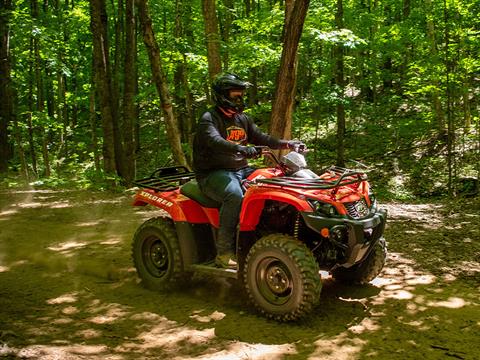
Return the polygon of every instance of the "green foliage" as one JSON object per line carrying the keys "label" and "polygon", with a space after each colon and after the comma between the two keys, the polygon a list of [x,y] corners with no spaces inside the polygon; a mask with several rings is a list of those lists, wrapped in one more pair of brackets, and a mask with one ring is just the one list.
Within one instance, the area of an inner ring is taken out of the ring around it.
{"label": "green foliage", "polygon": [[[479,2],[470,0],[418,2],[409,2],[409,9],[401,2],[390,0],[371,2],[343,1],[343,29],[337,29],[335,18],[337,2],[311,0],[299,49],[297,89],[292,136],[307,142],[311,150],[307,157],[312,167],[317,169],[335,162],[337,149],[336,126],[336,106],[341,104],[345,107],[347,127],[345,137],[346,157],[367,163],[373,168],[371,176],[382,195],[398,199],[445,194],[448,181],[447,145],[443,132],[451,118],[450,133],[453,137],[454,171],[456,177],[479,177],[479,153],[478,74],[480,70],[480,41],[478,25]],[[32,16],[31,1],[17,0],[10,19],[11,31],[12,80],[15,90],[17,127],[9,123],[10,138],[17,142],[11,165],[14,174],[20,168],[19,147],[23,148],[35,186],[94,188],[104,188],[121,183],[121,179],[109,177],[94,167],[94,150],[101,154],[102,132],[98,100],[95,109],[96,128],[91,129],[90,94],[92,87],[92,43],[89,2],[85,0],[73,2],[39,3],[38,16]],[[225,61],[225,71],[235,72],[255,84],[256,96],[254,103],[247,111],[264,131],[268,128],[278,66],[282,51],[283,2],[256,1],[247,18],[244,2],[235,1],[233,9],[228,9],[225,2],[217,1],[217,14],[220,25],[222,55]],[[177,115],[186,106],[181,102],[187,92],[176,76],[180,63],[184,66],[194,116],[198,118],[208,106],[208,66],[201,1],[183,1],[182,13],[176,13],[176,2],[152,0],[149,4],[170,92],[174,95]],[[147,175],[156,168],[173,163],[159,98],[153,82],[147,53],[140,35],[136,61],[138,88],[135,100],[139,110],[138,129],[137,176]],[[115,25],[120,23],[118,2],[107,2],[111,64],[118,50],[121,69],[125,49],[115,49]],[[343,53],[345,88],[335,86],[336,64],[335,51],[341,47]],[[121,111],[124,73],[113,75],[119,82],[119,107]],[[51,173],[49,179],[43,155],[46,140]],[[187,155],[192,151],[186,141],[182,146]],[[4,177],[3,184],[14,185],[15,181]],[[93,142],[94,133],[98,139],[97,150]],[[34,156],[37,168],[34,174]],[[435,108],[434,99],[440,108]]]}

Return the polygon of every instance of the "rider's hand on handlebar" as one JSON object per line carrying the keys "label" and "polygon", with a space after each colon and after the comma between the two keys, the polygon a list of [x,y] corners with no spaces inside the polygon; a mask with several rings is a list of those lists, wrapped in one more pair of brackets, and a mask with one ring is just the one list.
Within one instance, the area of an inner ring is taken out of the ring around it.
{"label": "rider's hand on handlebar", "polygon": [[247,158],[255,158],[259,156],[260,154],[255,147],[245,146],[239,146],[239,147],[238,151]]}
{"label": "rider's hand on handlebar", "polygon": [[297,152],[305,152],[307,149],[306,145],[302,142],[297,140],[289,140],[287,144],[289,149],[293,150]]}

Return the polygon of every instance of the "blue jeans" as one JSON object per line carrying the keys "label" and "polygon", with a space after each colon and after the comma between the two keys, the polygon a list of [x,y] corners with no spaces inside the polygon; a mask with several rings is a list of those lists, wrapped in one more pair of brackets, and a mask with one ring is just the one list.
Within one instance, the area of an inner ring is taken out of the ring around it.
{"label": "blue jeans", "polygon": [[217,255],[235,253],[235,243],[237,228],[243,200],[243,193],[241,181],[247,178],[255,169],[247,167],[236,171],[222,170],[217,170],[213,171],[206,176],[197,179],[200,188],[205,195],[216,201],[221,203],[219,218],[219,228],[216,246],[217,248]]}

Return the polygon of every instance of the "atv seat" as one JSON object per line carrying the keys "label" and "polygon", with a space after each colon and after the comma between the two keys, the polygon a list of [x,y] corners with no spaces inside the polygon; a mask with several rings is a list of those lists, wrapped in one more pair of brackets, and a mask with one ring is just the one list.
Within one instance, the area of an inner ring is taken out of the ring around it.
{"label": "atv seat", "polygon": [[212,199],[205,195],[200,189],[196,180],[192,179],[180,187],[180,193],[197,202],[204,207],[211,208],[219,208],[222,204]]}

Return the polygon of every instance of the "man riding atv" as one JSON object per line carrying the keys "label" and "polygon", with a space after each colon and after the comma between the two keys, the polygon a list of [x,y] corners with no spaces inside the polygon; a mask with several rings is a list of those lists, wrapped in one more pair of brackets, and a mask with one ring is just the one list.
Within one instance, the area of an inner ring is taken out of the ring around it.
{"label": "man riding atv", "polygon": [[262,132],[254,123],[252,119],[243,112],[245,106],[243,97],[247,88],[251,84],[242,80],[235,74],[221,74],[213,81],[212,93],[215,106],[202,115],[197,126],[193,146],[193,165],[198,183],[201,190],[205,195],[221,204],[220,211],[220,219],[216,246],[217,250],[216,265],[223,268],[236,267],[235,246],[235,239],[243,197],[241,182],[255,170],[247,164],[247,158],[253,158],[259,155],[254,147],[246,146],[249,144],[267,146],[273,149],[301,149],[306,147],[300,141],[278,139]]}

